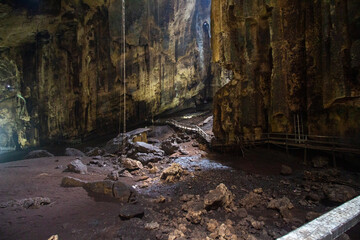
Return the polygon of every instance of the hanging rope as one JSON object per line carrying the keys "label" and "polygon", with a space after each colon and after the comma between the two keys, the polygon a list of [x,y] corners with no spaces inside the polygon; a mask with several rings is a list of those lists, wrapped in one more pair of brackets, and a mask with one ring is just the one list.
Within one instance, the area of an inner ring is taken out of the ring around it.
{"label": "hanging rope", "polygon": [[124,91],[123,89],[124,95],[124,100],[123,98],[124,105],[123,109],[124,109],[123,130],[123,132],[126,133],[126,54],[126,39],[125,20],[125,0],[123,0],[122,3],[122,16],[123,34],[123,85]]}

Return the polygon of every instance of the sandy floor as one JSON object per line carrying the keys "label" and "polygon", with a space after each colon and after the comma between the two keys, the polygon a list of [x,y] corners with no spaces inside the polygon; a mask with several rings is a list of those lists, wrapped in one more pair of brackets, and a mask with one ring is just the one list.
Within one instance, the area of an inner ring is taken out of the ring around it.
{"label": "sandy floor", "polygon": [[[319,213],[323,213],[331,209],[335,206],[320,202],[304,206],[298,203],[307,198],[309,183],[305,183],[303,178],[304,170],[313,170],[300,164],[302,159],[289,156],[282,152],[264,149],[254,149],[246,152],[246,157],[205,152],[204,146],[193,144],[197,140],[193,139],[180,145],[189,155],[177,153],[170,157],[166,157],[156,164],[160,170],[157,174],[150,174],[146,168],[132,178],[120,178],[126,183],[134,186],[137,190],[137,204],[145,207],[145,216],[141,219],[136,218],[126,221],[119,219],[119,211],[123,204],[115,201],[95,201],[83,188],[64,188],[60,186],[61,181],[64,176],[70,176],[89,181],[104,180],[109,172],[113,169],[110,157],[108,166],[100,167],[94,165],[88,166],[89,173],[85,175],[63,172],[69,162],[76,157],[59,157],[25,160],[0,164],[0,203],[32,197],[47,197],[51,199],[51,204],[34,209],[28,209],[21,207],[0,208],[0,239],[16,240],[43,239],[48,239],[51,235],[58,234],[61,239],[168,239],[170,234],[181,226],[186,239],[204,239],[211,233],[207,228],[208,219],[215,219],[220,223],[231,222],[240,239],[247,239],[246,235],[241,235],[238,226],[248,234],[258,239],[273,239],[286,233],[306,222],[306,214],[311,211]],[[247,219],[255,219],[265,224],[259,229],[250,226],[244,226],[244,217],[240,218],[238,212],[229,213],[221,209],[204,213],[201,223],[193,224],[186,219],[180,198],[185,194],[199,195],[201,199],[212,189],[222,182],[235,194],[234,204],[239,207],[239,201],[256,188],[262,188],[265,195],[275,199],[285,196],[289,198],[294,205],[292,211],[293,221],[284,221],[276,210],[268,209],[264,206],[260,206],[247,210]],[[174,183],[164,183],[158,178],[161,172],[173,162],[177,162],[191,173]],[[350,180],[354,183],[360,182],[360,174],[342,171],[339,178]],[[295,170],[290,176],[279,175],[282,163],[289,166]],[[142,188],[143,182],[134,181],[142,175],[150,176],[146,187]],[[165,139],[163,133],[170,135],[168,131],[157,129],[158,133],[152,136],[161,140]],[[146,223],[156,222],[160,225],[157,229],[151,230],[145,229]],[[153,202],[161,196],[165,196],[165,203]],[[83,157],[82,161],[86,164],[93,158]]]}

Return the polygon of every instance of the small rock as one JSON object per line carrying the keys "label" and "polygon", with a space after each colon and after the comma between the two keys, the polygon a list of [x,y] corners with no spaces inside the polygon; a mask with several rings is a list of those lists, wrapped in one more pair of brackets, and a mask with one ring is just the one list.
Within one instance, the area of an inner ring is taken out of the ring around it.
{"label": "small rock", "polygon": [[50,240],[58,240],[58,238],[59,240],[58,235],[53,235],[49,238],[47,239]]}
{"label": "small rock", "polygon": [[156,199],[154,200],[155,202],[160,203],[164,203],[166,200],[167,199],[163,196],[161,195]]}
{"label": "small rock", "polygon": [[65,156],[76,156],[83,157],[86,155],[83,152],[77,149],[73,148],[66,148],[65,151]]}
{"label": "small rock", "polygon": [[119,174],[119,177],[126,177],[133,178],[133,175],[127,170],[124,171]]}
{"label": "small rock", "polygon": [[144,181],[150,178],[148,177],[150,176],[142,176],[140,177],[135,180],[137,182]]}
{"label": "small rock", "polygon": [[153,166],[153,167],[149,169],[149,173],[154,174],[156,174],[159,170],[157,166]]}
{"label": "small rock", "polygon": [[281,174],[284,175],[291,175],[292,173],[292,168],[286,165],[281,165]]}
{"label": "small rock", "polygon": [[257,194],[262,194],[263,193],[263,189],[261,188],[257,188],[252,191]]}
{"label": "small rock", "polygon": [[131,187],[126,184],[119,181],[118,181],[113,184],[113,197],[122,202],[129,202],[133,196],[134,194],[133,189],[132,191]]}
{"label": "small rock", "polygon": [[322,168],[327,166],[329,162],[329,161],[328,157],[321,156],[317,156],[312,159],[313,165],[316,168]]}
{"label": "small rock", "polygon": [[171,155],[179,150],[179,145],[176,143],[171,142],[170,140],[166,140],[161,143],[161,149],[164,151],[166,155]]}
{"label": "small rock", "polygon": [[162,160],[162,156],[156,155],[152,153],[136,153],[133,158],[139,161],[143,164],[147,164],[151,162],[157,162],[161,160]]}
{"label": "small rock", "polygon": [[194,211],[190,209],[186,215],[186,219],[192,223],[195,224],[199,224],[201,222],[202,218],[203,211]]}
{"label": "small rock", "polygon": [[159,224],[156,222],[149,222],[151,223],[146,223],[145,225],[145,229],[148,230],[155,230],[159,228]]}
{"label": "small rock", "polygon": [[174,230],[174,231],[169,234],[168,240],[174,240],[178,239],[186,237],[185,236],[185,234],[181,231],[177,229]]}
{"label": "small rock", "polygon": [[80,160],[77,159],[73,161],[68,164],[67,169],[68,171],[82,174],[86,174],[87,172],[87,166],[83,164]]}
{"label": "small rock", "polygon": [[143,166],[141,162],[139,161],[128,158],[124,158],[126,159],[122,159],[122,161],[121,161],[125,168],[130,171],[139,169],[143,169]]}
{"label": "small rock", "polygon": [[263,199],[262,195],[258,194],[253,191],[245,195],[240,201],[240,205],[247,209],[250,209],[263,203]]}
{"label": "small rock", "polygon": [[187,202],[194,199],[196,197],[194,195],[190,194],[185,194],[180,197],[180,201]]}
{"label": "small rock", "polygon": [[113,182],[108,180],[104,180],[104,181],[93,182],[89,182],[87,183],[83,186],[85,190],[87,190],[89,193],[103,195],[113,197]]}
{"label": "small rock", "polygon": [[32,151],[27,154],[24,158],[25,159],[41,158],[46,157],[54,157],[54,155],[45,150],[34,150],[36,151]]}
{"label": "small rock", "polygon": [[153,145],[143,142],[137,142],[134,144],[134,148],[138,151],[136,152],[147,153],[152,153],[157,155],[162,156],[165,154],[164,151],[157,147]]}
{"label": "small rock", "polygon": [[352,188],[348,186],[335,184],[333,185],[324,186],[323,190],[325,194],[326,197],[331,201],[339,203],[343,203],[349,200],[350,200],[356,196],[356,191]]}
{"label": "small rock", "polygon": [[63,178],[61,184],[62,187],[82,187],[88,182],[79,179],[67,176]]}
{"label": "small rock", "polygon": [[282,197],[284,198],[276,199],[272,199],[269,203],[267,207],[268,208],[272,209],[276,209],[280,211],[280,213],[285,220],[291,219],[292,217],[291,212],[290,214],[289,209],[291,209],[294,207],[290,200],[286,197]]}
{"label": "small rock", "polygon": [[104,155],[105,152],[103,152],[105,151],[97,147],[96,147],[92,149],[87,152],[86,153],[87,156],[91,157],[100,156]]}
{"label": "small rock", "polygon": [[142,206],[138,205],[131,204],[127,204],[127,205],[122,206],[119,213],[119,217],[123,220],[128,220],[132,218],[142,218],[144,215],[144,209]]}
{"label": "small rock", "polygon": [[214,231],[218,228],[219,224],[215,219],[210,219],[208,223],[207,224],[207,230],[211,232],[216,232]]}
{"label": "small rock", "polygon": [[116,181],[119,179],[119,175],[118,171],[111,171],[107,176],[107,178],[111,180]]}
{"label": "small rock", "polygon": [[173,163],[170,167],[166,168],[162,173],[160,178],[166,182],[173,182],[179,180],[180,178],[184,173],[184,171],[182,167],[177,163]]}
{"label": "small rock", "polygon": [[13,200],[3,203],[0,204],[0,208],[14,207],[18,207],[19,206],[25,208],[38,208],[43,205],[47,205],[51,203],[51,201],[49,198],[43,197],[36,197],[32,198],[27,198],[19,200]]}
{"label": "small rock", "polygon": [[210,191],[204,198],[204,203],[205,209],[209,210],[211,209],[215,209],[219,207],[223,207],[227,210],[230,210],[231,207],[233,207],[233,199],[234,197],[230,190],[222,183],[221,182],[214,190],[210,190]]}

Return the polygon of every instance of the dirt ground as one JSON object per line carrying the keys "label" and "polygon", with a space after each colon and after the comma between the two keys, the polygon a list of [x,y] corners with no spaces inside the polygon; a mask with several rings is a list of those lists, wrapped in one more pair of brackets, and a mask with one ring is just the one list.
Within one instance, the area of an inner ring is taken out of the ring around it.
{"label": "dirt ground", "polygon": [[[301,164],[301,159],[293,156],[287,156],[284,152],[259,148],[247,150],[244,158],[236,154],[213,153],[190,134],[179,145],[183,152],[179,151],[139,170],[131,172],[131,176],[121,177],[117,180],[126,183],[136,191],[135,201],[127,203],[109,199],[93,198],[82,187],[66,188],[60,186],[63,177],[68,176],[91,182],[104,180],[110,172],[119,169],[118,162],[119,157],[114,154],[95,158],[102,161],[101,166],[90,164],[94,157],[83,157],[79,158],[88,167],[88,173],[83,175],[64,171],[66,166],[77,157],[54,157],[25,160],[0,164],[0,203],[27,198],[46,197],[52,200],[50,204],[27,208],[22,206],[8,206],[0,205],[0,239],[47,239],[53,235],[58,235],[60,239],[215,239],[274,239],[281,236],[340,204],[336,199],[329,200],[328,192],[332,191],[339,195],[340,201],[344,201],[360,193],[360,173],[346,171],[329,167],[315,168]],[[209,209],[204,208],[204,202],[210,190],[216,189],[222,182],[233,196]],[[161,173],[173,163],[179,163],[184,171],[178,179],[168,182],[161,179]],[[162,141],[174,135],[181,136],[186,135],[173,130],[154,127],[150,136]],[[119,217],[119,213],[124,206],[130,206],[143,210],[143,216],[124,220]],[[268,207],[272,200],[282,200],[285,196],[291,203],[282,203],[277,207]],[[282,174],[284,165],[291,169],[291,173]],[[356,232],[349,239],[357,239]],[[159,171],[150,171],[155,165]]]}

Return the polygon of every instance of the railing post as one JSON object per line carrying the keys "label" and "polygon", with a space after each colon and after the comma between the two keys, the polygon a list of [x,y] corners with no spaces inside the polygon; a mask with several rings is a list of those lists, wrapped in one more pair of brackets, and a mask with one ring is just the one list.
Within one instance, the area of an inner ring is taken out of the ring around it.
{"label": "railing post", "polygon": [[307,160],[307,136],[308,135],[304,136],[305,143],[304,154],[304,166],[306,164]]}
{"label": "railing post", "polygon": [[337,164],[336,164],[335,149],[335,138],[332,138],[332,151],[333,161],[333,165],[336,169]]}
{"label": "railing post", "polygon": [[288,148],[288,134],[286,131],[286,151],[287,157],[289,155]]}
{"label": "railing post", "polygon": [[268,149],[270,149],[270,136],[268,132],[267,135],[267,139],[268,145]]}

